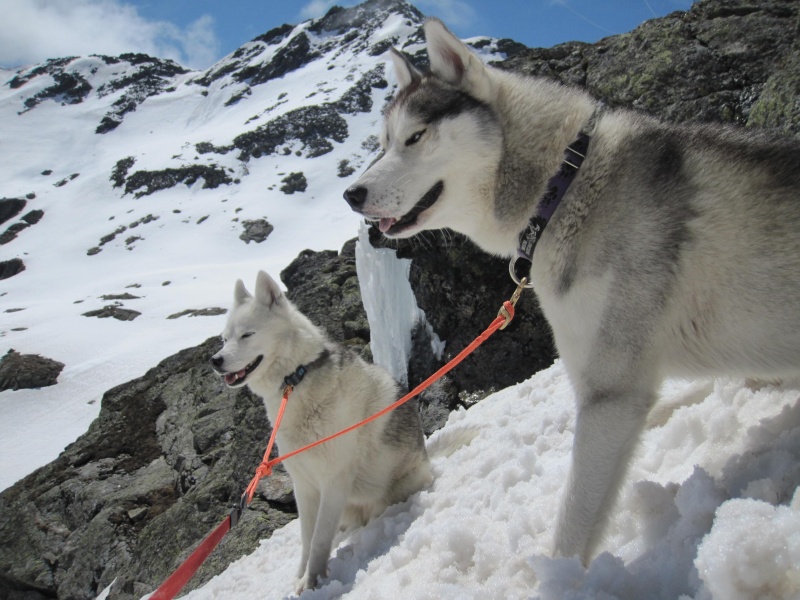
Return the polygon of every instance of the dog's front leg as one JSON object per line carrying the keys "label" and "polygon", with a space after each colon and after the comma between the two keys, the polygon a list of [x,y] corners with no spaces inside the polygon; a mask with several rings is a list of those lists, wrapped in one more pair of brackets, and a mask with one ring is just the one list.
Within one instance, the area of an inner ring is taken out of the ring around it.
{"label": "dog's front leg", "polygon": [[567,489],[563,499],[555,536],[555,555],[565,557],[578,556],[584,564],[588,563],[601,536],[610,510],[617,496],[619,487],[626,473],[628,465],[654,396],[653,392],[647,393],[626,391],[612,394],[608,393],[589,392],[580,403],[576,425],[572,456],[572,465]]}
{"label": "dog's front leg", "polygon": [[315,588],[320,580],[327,575],[327,566],[331,551],[334,537],[338,529],[344,509],[352,487],[352,480],[346,475],[340,474],[340,476],[326,482],[322,487],[319,508],[311,541],[305,580],[302,583],[303,588]]}
{"label": "dog's front leg", "polygon": [[306,483],[301,479],[296,476],[293,480],[295,498],[298,508],[301,530],[302,550],[302,554],[297,576],[300,580],[306,574],[312,539],[315,527],[320,504],[320,495],[319,491]]}

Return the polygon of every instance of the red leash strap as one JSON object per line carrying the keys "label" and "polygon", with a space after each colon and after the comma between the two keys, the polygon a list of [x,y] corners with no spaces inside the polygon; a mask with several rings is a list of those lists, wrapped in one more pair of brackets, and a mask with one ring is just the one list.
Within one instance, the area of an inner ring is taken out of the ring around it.
{"label": "red leash strap", "polygon": [[281,422],[288,398],[292,390],[292,386],[287,386],[284,391],[281,405],[267,447],[262,464],[257,468],[256,476],[250,484],[238,504],[231,511],[228,517],[205,538],[198,547],[180,566],[153,594],[149,600],[172,600],[188,582],[222,539],[238,522],[246,506],[250,504],[259,480],[271,473],[271,466],[265,466],[274,444],[275,436]]}
{"label": "red leash strap", "polygon": [[232,515],[229,516],[206,537],[197,548],[182,564],[151,596],[149,600],[172,600],[187,583],[231,528]]}
{"label": "red leash strap", "polygon": [[260,479],[271,474],[273,466],[293,456],[306,451],[352,431],[385,415],[419,394],[459,364],[498,329],[504,329],[514,317],[515,305],[519,298],[526,282],[524,277],[510,300],[505,302],[498,315],[486,330],[454,358],[406,395],[377,413],[341,431],[271,460],[269,458],[289,397],[293,390],[291,384],[285,388],[282,400],[263,459],[240,501],[220,525],[205,538],[198,547],[162,585],[151,595],[149,600],[171,600],[177,595],[231,528],[235,526],[246,508],[252,500]]}

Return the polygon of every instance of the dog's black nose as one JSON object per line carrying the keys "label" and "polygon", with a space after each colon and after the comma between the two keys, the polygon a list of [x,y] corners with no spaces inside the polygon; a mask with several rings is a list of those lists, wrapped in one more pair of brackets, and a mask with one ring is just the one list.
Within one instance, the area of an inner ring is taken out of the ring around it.
{"label": "dog's black nose", "polygon": [[210,358],[210,363],[215,367],[219,367],[223,364],[224,360],[222,357],[215,355]]}
{"label": "dog's black nose", "polygon": [[367,188],[360,186],[355,186],[348,189],[344,192],[344,198],[354,210],[360,210],[364,205],[367,198]]}

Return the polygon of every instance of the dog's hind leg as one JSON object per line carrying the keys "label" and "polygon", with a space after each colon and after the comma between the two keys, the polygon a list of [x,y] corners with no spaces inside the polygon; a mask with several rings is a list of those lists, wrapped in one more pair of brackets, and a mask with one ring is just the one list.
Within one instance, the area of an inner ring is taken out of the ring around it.
{"label": "dog's hind leg", "polygon": [[576,424],[571,471],[566,492],[563,499],[555,536],[555,556],[578,556],[585,565],[591,557],[604,529],[610,509],[613,505],[649,410],[655,397],[655,391],[644,392],[640,391],[590,392],[581,400]]}

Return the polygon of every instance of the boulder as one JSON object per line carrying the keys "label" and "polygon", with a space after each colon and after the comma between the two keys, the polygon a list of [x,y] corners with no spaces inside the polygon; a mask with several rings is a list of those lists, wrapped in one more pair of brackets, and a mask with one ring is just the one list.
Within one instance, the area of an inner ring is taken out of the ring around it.
{"label": "boulder", "polygon": [[20,354],[11,348],[0,360],[0,391],[26,389],[32,389],[56,385],[58,377],[65,365],[60,362],[34,354]]}

